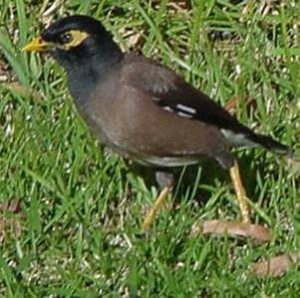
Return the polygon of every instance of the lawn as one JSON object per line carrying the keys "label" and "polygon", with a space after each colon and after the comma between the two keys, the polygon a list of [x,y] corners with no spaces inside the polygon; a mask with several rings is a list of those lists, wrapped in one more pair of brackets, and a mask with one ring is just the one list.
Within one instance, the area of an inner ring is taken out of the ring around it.
{"label": "lawn", "polygon": [[227,0],[169,1],[115,1],[111,0],[93,1],[44,1],[1,0],[0,27],[0,213],[0,295],[6,297],[219,297],[296,297],[300,291],[299,270],[294,267],[281,277],[260,277],[248,271],[252,263],[280,254],[299,250],[300,238],[300,212],[299,175],[277,157],[260,149],[250,150],[236,150],[247,191],[253,203],[252,221],[271,228],[274,237],[270,242],[259,245],[248,239],[234,239],[230,237],[207,237],[195,231],[195,224],[204,220],[215,219],[234,220],[240,216],[228,174],[214,164],[207,163],[191,169],[183,169],[169,206],[158,217],[150,231],[140,234],[142,214],[153,202],[158,191],[155,185],[147,185],[144,180],[130,170],[122,159],[99,144],[88,130],[74,108],[67,87],[64,71],[50,58],[21,52],[21,48],[47,24],[57,17],[76,13],[87,14],[101,20],[124,50],[130,50],[157,59],[178,72],[188,81],[234,112],[240,121],[259,132],[267,134],[294,148],[299,156],[300,118],[300,52],[299,1],[231,1]]}

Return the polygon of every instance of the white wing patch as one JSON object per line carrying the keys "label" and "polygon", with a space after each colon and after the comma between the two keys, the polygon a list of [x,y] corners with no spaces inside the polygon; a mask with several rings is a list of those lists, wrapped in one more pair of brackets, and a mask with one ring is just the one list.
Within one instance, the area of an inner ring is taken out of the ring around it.
{"label": "white wing patch", "polygon": [[169,106],[164,106],[163,109],[169,112],[173,113],[175,111]]}
{"label": "white wing patch", "polygon": [[180,111],[176,113],[179,114],[177,115],[187,118],[193,118],[193,115],[187,113],[181,112]]}
{"label": "white wing patch", "polygon": [[[191,107],[181,104],[177,104],[174,108],[170,106],[166,105],[167,106],[161,105],[161,106],[163,109],[171,113],[175,113],[182,117],[188,118],[192,118],[196,115],[197,111],[197,110]],[[152,100],[158,103],[159,102],[162,100],[158,97],[152,97]]]}
{"label": "white wing patch", "polygon": [[193,118],[193,115],[187,112],[183,111],[181,111],[177,109],[174,110],[172,107],[168,106],[163,106],[162,108],[167,111],[171,113],[175,113],[180,116],[182,117],[189,118]]}
{"label": "white wing patch", "polygon": [[181,104],[177,104],[176,107],[177,109],[183,111],[181,112],[185,112],[185,113],[194,115],[196,114],[196,110],[195,109],[185,105]]}

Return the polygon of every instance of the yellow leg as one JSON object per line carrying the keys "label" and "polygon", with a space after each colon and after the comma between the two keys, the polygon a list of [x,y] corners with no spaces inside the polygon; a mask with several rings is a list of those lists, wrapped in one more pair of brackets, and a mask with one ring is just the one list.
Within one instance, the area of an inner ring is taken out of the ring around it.
{"label": "yellow leg", "polygon": [[235,160],[233,165],[230,169],[230,174],[233,184],[242,216],[242,219],[244,223],[250,223],[250,208],[248,202],[249,199],[247,198],[245,190],[243,186],[239,169],[237,161]]}
{"label": "yellow leg", "polygon": [[157,213],[162,209],[165,203],[169,193],[171,192],[172,187],[171,187],[168,186],[163,188],[150,210],[147,214],[143,222],[142,226],[142,230],[143,232],[149,228],[153,222]]}

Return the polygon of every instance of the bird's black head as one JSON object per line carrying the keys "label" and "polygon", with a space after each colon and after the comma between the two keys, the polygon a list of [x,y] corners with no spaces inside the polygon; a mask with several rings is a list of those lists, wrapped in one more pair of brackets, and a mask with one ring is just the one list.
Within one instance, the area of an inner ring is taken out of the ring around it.
{"label": "bird's black head", "polygon": [[48,52],[55,57],[62,66],[68,67],[76,65],[82,66],[82,63],[86,63],[96,55],[100,57],[104,61],[109,61],[117,56],[121,53],[117,45],[113,41],[111,35],[105,29],[100,22],[90,17],[81,15],[76,15],[67,17],[61,19],[52,24],[42,32],[40,36],[25,46],[24,51],[43,52]]}

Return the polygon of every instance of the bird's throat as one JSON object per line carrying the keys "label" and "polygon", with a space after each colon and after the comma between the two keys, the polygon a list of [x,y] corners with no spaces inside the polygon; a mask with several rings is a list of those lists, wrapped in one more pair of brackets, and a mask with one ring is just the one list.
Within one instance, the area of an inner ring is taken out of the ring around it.
{"label": "bird's throat", "polygon": [[68,76],[68,80],[70,91],[77,105],[82,106],[86,105],[90,97],[90,95],[96,87],[97,83],[105,79],[105,76],[110,72],[112,68],[119,64],[123,57],[123,54],[120,52],[112,55],[108,58],[103,55],[97,55],[86,57],[86,59],[77,59],[75,63],[66,63],[64,66],[67,72]]}

